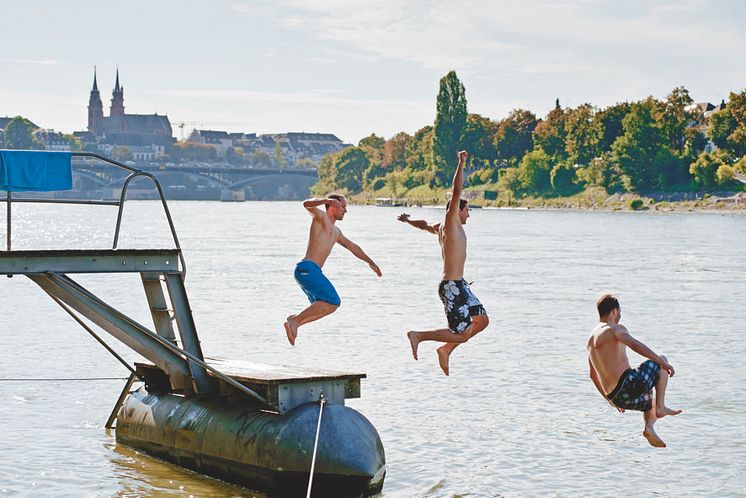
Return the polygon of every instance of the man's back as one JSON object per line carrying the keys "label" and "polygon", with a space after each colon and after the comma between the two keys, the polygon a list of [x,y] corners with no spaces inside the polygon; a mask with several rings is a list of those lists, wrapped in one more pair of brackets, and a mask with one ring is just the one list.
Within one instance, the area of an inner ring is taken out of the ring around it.
{"label": "man's back", "polygon": [[467,242],[466,235],[459,217],[446,215],[446,219],[441,225],[439,231],[439,240],[441,247],[444,265],[443,276],[442,280],[460,280],[463,278],[465,263],[467,252]]}
{"label": "man's back", "polygon": [[625,345],[616,338],[616,328],[624,326],[601,322],[594,328],[587,342],[587,347],[590,361],[598,374],[599,379],[606,394],[610,393],[617,384],[620,377],[630,367]]}

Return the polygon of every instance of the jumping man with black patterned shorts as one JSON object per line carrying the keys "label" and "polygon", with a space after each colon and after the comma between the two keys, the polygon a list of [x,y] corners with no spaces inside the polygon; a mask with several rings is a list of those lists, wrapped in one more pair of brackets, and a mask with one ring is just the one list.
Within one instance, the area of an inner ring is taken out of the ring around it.
{"label": "jumping man with black patterned shorts", "polygon": [[438,288],[438,293],[443,304],[448,323],[448,328],[424,331],[411,331],[407,333],[414,359],[418,360],[418,344],[423,341],[436,341],[446,343],[437,349],[439,364],[445,375],[449,375],[449,358],[454,349],[486,328],[489,322],[486,311],[474,294],[463,277],[467,251],[467,239],[463,227],[469,216],[468,201],[461,199],[463,179],[463,170],[468,153],[462,150],[458,155],[458,164],[453,179],[453,192],[447,207],[444,222],[431,225],[426,220],[411,220],[406,213],[401,214],[398,219],[416,228],[438,235],[444,264],[442,280]]}
{"label": "jumping man with black patterned shorts", "polygon": [[[330,314],[340,306],[341,300],[334,287],[321,270],[336,243],[343,246],[359,259],[367,263],[376,275],[381,277],[381,270],[371,258],[358,245],[346,238],[335,224],[343,219],[347,211],[347,203],[344,194],[329,194],[325,199],[308,199],[302,204],[312,218],[306,254],[303,259],[297,263],[294,274],[296,281],[311,304],[298,314],[288,316],[284,325],[286,336],[291,345],[295,344],[299,327]],[[318,209],[323,205],[325,210]]]}
{"label": "jumping man with black patterned shorts", "polygon": [[[618,411],[634,410],[643,412],[644,424],[643,435],[653,447],[667,447],[655,431],[653,426],[658,419],[668,415],[678,415],[682,410],[672,410],[666,406],[664,398],[669,377],[674,375],[674,370],[665,357],[657,354],[640,341],[632,337],[624,326],[620,324],[621,310],[617,299],[610,295],[604,295],[597,302],[600,323],[594,328],[587,342],[590,376],[599,393]],[[649,359],[635,369],[631,368],[626,352],[626,347]]]}

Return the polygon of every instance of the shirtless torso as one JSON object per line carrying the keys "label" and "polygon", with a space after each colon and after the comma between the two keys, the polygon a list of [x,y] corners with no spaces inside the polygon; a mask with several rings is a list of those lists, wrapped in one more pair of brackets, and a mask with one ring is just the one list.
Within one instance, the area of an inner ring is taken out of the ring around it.
{"label": "shirtless torso", "polygon": [[593,330],[587,342],[587,348],[590,361],[597,374],[605,395],[613,390],[622,374],[627,370],[631,368],[626,351],[626,345],[617,339],[615,332],[629,333],[623,325],[600,322]]}

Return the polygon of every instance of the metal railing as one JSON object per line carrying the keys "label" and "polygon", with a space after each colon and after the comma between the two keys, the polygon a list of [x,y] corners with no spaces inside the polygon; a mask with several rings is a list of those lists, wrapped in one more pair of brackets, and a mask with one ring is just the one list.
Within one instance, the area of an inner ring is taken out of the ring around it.
{"label": "metal railing", "polygon": [[132,180],[138,177],[144,177],[150,179],[154,183],[163,207],[175,246],[179,251],[179,258],[182,268],[181,273],[186,276],[186,264],[168,205],[162,188],[156,177],[151,173],[137,169],[93,152],[71,152],[71,157],[80,157],[96,159],[130,172],[124,181],[119,201],[56,199],[32,198],[13,198],[11,191],[6,191],[6,198],[0,201],[6,203],[6,251],[12,251],[12,203],[48,203],[90,205],[107,205],[119,207],[113,242],[112,249],[117,249],[120,233],[127,190]]}

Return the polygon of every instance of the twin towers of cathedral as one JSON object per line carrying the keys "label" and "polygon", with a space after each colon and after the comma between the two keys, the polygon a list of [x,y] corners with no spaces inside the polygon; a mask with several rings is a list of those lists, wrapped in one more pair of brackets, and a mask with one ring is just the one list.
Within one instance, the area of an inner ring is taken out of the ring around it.
{"label": "twin towers of cathedral", "polygon": [[[96,71],[94,67],[94,76],[93,87],[90,94],[88,109],[88,131],[95,134],[101,130],[104,118],[103,111],[103,106],[98,89]],[[124,106],[123,87],[120,86],[118,68],[116,74],[116,81],[112,96],[110,110],[110,117],[120,116],[124,116]]]}

